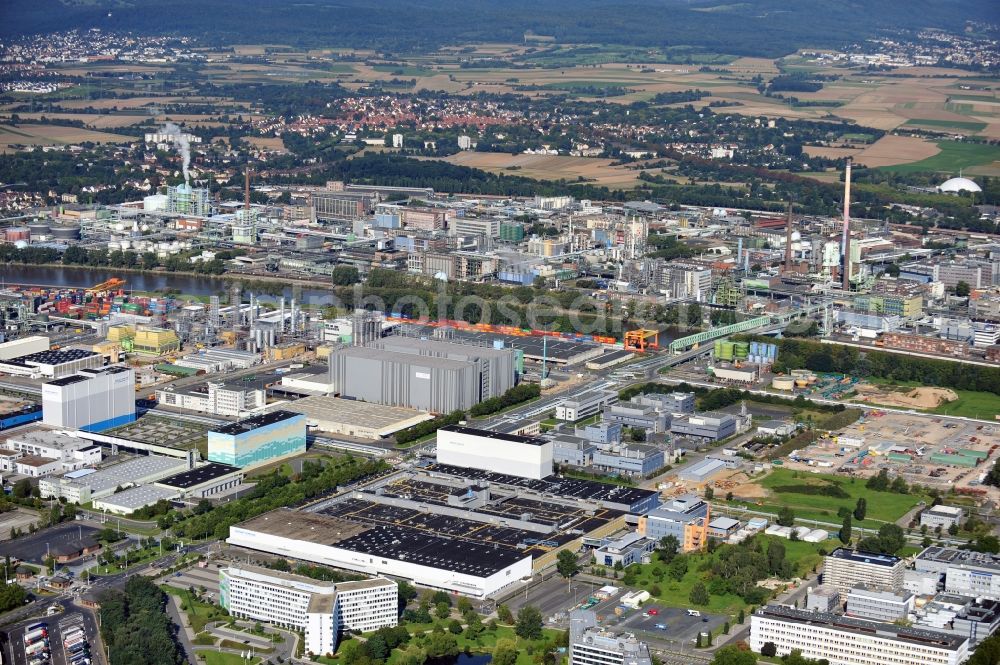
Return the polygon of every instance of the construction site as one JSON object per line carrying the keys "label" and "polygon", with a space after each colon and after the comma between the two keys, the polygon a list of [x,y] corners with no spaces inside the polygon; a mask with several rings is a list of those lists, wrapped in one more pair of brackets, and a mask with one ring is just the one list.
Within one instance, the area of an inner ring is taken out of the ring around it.
{"label": "construction site", "polygon": [[1000,443],[1000,426],[965,420],[885,411],[870,411],[855,423],[820,438],[812,445],[794,453],[784,463],[785,468],[816,472],[839,472],[867,478],[885,469],[893,476],[901,475],[907,482],[978,497],[986,496],[987,488],[981,483],[996,460]]}

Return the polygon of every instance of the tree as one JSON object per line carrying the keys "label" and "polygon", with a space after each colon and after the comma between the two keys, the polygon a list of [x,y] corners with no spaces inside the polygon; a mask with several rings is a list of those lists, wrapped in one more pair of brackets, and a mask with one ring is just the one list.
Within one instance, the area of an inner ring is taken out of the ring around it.
{"label": "tree", "polygon": [[970,293],[970,286],[967,282],[963,281],[959,281],[956,285],[955,290],[955,295],[959,297],[968,297]]}
{"label": "tree", "polygon": [[703,316],[701,308],[698,303],[692,303],[687,306],[686,320],[688,325],[694,327],[701,327],[703,320]]}
{"label": "tree", "polygon": [[15,498],[23,499],[30,498],[32,486],[30,480],[27,478],[22,478],[15,483],[12,490],[12,493]]}
{"label": "tree", "polygon": [[4,585],[0,585],[0,612],[5,612],[9,610],[23,605],[27,597],[27,593],[20,585],[13,583]]}
{"label": "tree", "polygon": [[775,657],[777,652],[777,646],[772,642],[765,642],[761,648],[761,655],[768,657]]}
{"label": "tree", "polygon": [[735,646],[724,646],[716,652],[710,665],[756,665],[757,659],[754,653],[750,651],[740,649]]}
{"label": "tree", "polygon": [[984,484],[996,487],[1000,487],[1000,459],[998,459],[987,474],[984,480]]}
{"label": "tree", "polygon": [[659,543],[659,557],[661,561],[669,564],[677,555],[679,548],[679,541],[677,537],[672,534],[662,537]]}
{"label": "tree", "polygon": [[839,538],[842,543],[847,544],[851,542],[852,534],[852,524],[851,515],[846,515],[843,520],[842,526],[839,532]]}
{"label": "tree", "polygon": [[887,469],[881,469],[877,475],[870,477],[866,483],[866,488],[875,491],[888,491],[889,489],[890,483]]}
{"label": "tree", "polygon": [[711,486],[706,486],[704,493],[704,497],[706,500],[710,500],[714,498],[714,490]]}
{"label": "tree", "polygon": [[702,606],[707,605],[710,601],[710,596],[704,584],[699,581],[692,588],[689,594],[689,601],[693,604]]}
{"label": "tree", "polygon": [[860,522],[864,520],[866,515],[867,507],[867,501],[865,497],[860,497],[857,502],[856,506],[853,513],[854,519]]}
{"label": "tree", "polygon": [[561,576],[568,580],[578,572],[579,568],[577,557],[574,553],[568,550],[561,550],[557,557],[557,570]]}
{"label": "tree", "polygon": [[444,619],[450,616],[451,609],[449,604],[442,602],[440,602],[435,605],[435,616],[440,619]]}
{"label": "tree", "polygon": [[513,640],[498,640],[492,654],[491,665],[514,665],[518,657],[518,650]]}
{"label": "tree", "polygon": [[529,605],[525,605],[518,611],[515,629],[515,634],[523,639],[536,640],[542,637],[543,620],[540,610],[536,607]]}
{"label": "tree", "polygon": [[463,632],[463,627],[461,623],[456,619],[452,619],[448,625],[448,630],[453,634],[458,635]]}
{"label": "tree", "polygon": [[671,578],[679,582],[684,578],[688,570],[688,560],[686,556],[678,555],[672,560],[668,566],[668,573]]}
{"label": "tree", "polygon": [[332,282],[334,286],[349,286],[360,282],[360,276],[356,267],[352,266],[336,266],[332,272]]}
{"label": "tree", "polygon": [[777,519],[777,523],[782,526],[790,527],[794,526],[795,520],[795,514],[791,507],[787,506],[783,506],[779,511]]}
{"label": "tree", "polygon": [[504,604],[500,604],[497,609],[498,618],[500,623],[507,625],[510,625],[514,623],[514,619],[513,615],[508,607]]}

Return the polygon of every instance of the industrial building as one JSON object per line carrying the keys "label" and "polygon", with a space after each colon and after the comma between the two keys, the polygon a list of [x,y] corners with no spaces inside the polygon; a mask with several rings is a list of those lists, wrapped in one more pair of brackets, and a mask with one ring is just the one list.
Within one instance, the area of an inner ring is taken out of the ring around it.
{"label": "industrial building", "polygon": [[962,508],[958,507],[942,505],[936,505],[928,508],[921,512],[920,519],[921,526],[926,526],[930,529],[934,529],[940,527],[943,531],[947,531],[952,525],[959,525],[965,513]]}
{"label": "industrial building", "polygon": [[28,355],[44,352],[50,350],[50,342],[49,338],[42,336],[31,336],[0,343],[0,361],[4,361]]}
{"label": "industrial building", "polygon": [[[4,445],[11,451],[17,453],[19,463],[24,464],[23,457],[33,457],[58,463],[50,473],[71,471],[99,464],[103,457],[101,447],[87,440],[73,436],[61,431],[43,429],[18,432],[10,436]],[[10,472],[16,468],[9,468]]]}
{"label": "industrial building", "polygon": [[718,413],[707,412],[697,414],[683,415],[673,419],[670,426],[670,432],[676,435],[682,435],[700,438],[712,441],[722,440],[734,435],[737,428],[737,420],[733,415],[725,413]]}
{"label": "industrial building", "polygon": [[338,636],[341,632],[354,631],[367,632],[398,624],[398,585],[394,581],[384,578],[338,583],[328,582],[251,565],[233,565],[220,569],[220,605],[235,617],[268,622],[282,627],[305,632],[305,650],[315,656],[331,655],[336,651]]}
{"label": "industrial building", "polygon": [[384,525],[369,527],[327,515],[280,509],[231,527],[227,542],[231,545],[376,576],[384,575],[411,580],[419,585],[482,598],[494,594],[532,574],[531,556],[512,549],[498,549],[487,543],[459,540],[403,527]]}
{"label": "industrial building", "polygon": [[864,584],[869,589],[897,593],[903,590],[903,578],[904,560],[895,556],[842,548],[837,548],[824,557],[823,584],[831,587],[846,595],[859,583]]}
{"label": "industrial building", "polygon": [[330,382],[341,396],[388,406],[400,406],[438,413],[448,413],[458,410],[466,410],[486,399],[501,395],[516,384],[515,354],[513,350],[485,348],[438,341],[395,337],[377,340],[369,346],[340,349],[330,355]]}
{"label": "industrial building", "polygon": [[647,645],[636,639],[634,635],[626,633],[617,633],[598,626],[596,614],[591,610],[578,609],[570,612],[569,665],[652,665],[652,658]]}
{"label": "industrial building", "polygon": [[287,411],[275,411],[211,429],[208,433],[208,460],[238,467],[254,466],[306,451],[306,419],[304,415]]}
{"label": "industrial building", "polygon": [[914,594],[905,592],[899,593],[869,590],[863,585],[859,585],[851,589],[846,598],[846,615],[859,618],[890,623],[907,618],[914,608],[915,600]]}
{"label": "industrial building", "polygon": [[592,391],[581,394],[573,399],[568,399],[557,405],[555,412],[556,419],[572,422],[578,421],[600,413],[602,409],[618,401],[618,395],[616,391],[605,390],[607,391]]}
{"label": "industrial building", "polygon": [[437,462],[441,464],[491,471],[514,476],[539,480],[551,475],[553,471],[553,442],[544,439],[451,425],[437,430]]}
{"label": "industrial building", "polygon": [[97,369],[83,369],[76,374],[52,380],[42,385],[43,422],[49,426],[97,432],[134,422],[136,418],[135,391],[135,371],[121,366],[110,366]]}
{"label": "industrial building", "polygon": [[78,349],[65,349],[52,351],[42,351],[0,361],[0,373],[5,373],[17,376],[54,379],[65,377],[84,369],[97,368],[101,367],[104,362],[103,355],[90,350]]}
{"label": "industrial building", "polygon": [[706,458],[689,466],[685,466],[678,474],[679,479],[685,481],[700,484],[705,482],[715,474],[726,469],[726,465],[721,459]]}
{"label": "industrial building", "polygon": [[627,567],[633,564],[642,563],[643,558],[649,555],[656,549],[657,542],[633,531],[620,537],[603,539],[593,553],[595,564],[615,569],[619,564],[623,567]]}
{"label": "industrial building", "polygon": [[181,388],[171,385],[156,390],[156,398],[158,403],[168,406],[215,415],[234,416],[238,417],[262,408],[266,403],[266,394],[263,388],[249,386],[244,382],[228,382],[210,381],[203,385]]}
{"label": "industrial building", "polygon": [[167,477],[155,483],[157,487],[176,491],[179,498],[208,498],[227,493],[241,484],[245,475],[243,469],[215,462],[209,462]]}
{"label": "industrial building", "polygon": [[64,498],[71,503],[83,504],[110,496],[119,489],[153,483],[178,473],[189,466],[187,460],[150,455],[131,459],[96,471],[84,469],[57,477],[42,478],[39,483],[39,488],[42,498]]}
{"label": "industrial building", "polygon": [[711,512],[710,505],[695,495],[687,494],[674,499],[668,504],[640,516],[638,520],[637,533],[656,542],[669,535],[673,535],[677,540],[683,552],[701,551],[708,544],[708,526]]}
{"label": "industrial building", "polygon": [[436,464],[393,473],[355,491],[335,496],[309,507],[307,513],[281,509],[231,528],[229,544],[360,572],[409,579],[420,585],[476,597],[492,596],[540,570],[554,564],[560,550],[577,551],[585,538],[597,541],[626,530],[626,513],[645,511],[658,504],[659,496],[656,492],[552,475],[541,480],[464,467]]}
{"label": "industrial building", "polygon": [[433,418],[429,413],[406,408],[386,406],[355,400],[344,399],[321,395],[313,395],[283,405],[284,410],[304,415],[308,426],[323,432],[360,438],[376,440],[390,436],[396,432]]}
{"label": "industrial building", "polygon": [[945,592],[992,600],[1000,600],[1000,556],[988,553],[984,553],[937,546],[932,546],[923,550],[915,559],[914,567],[917,574],[931,579],[935,587],[940,577],[944,577]]}
{"label": "industrial building", "polygon": [[804,657],[812,659],[826,659],[833,665],[874,665],[884,663],[896,665],[961,665],[969,655],[969,638],[924,629],[848,618],[839,615],[807,611],[769,604],[751,615],[750,645],[752,650],[759,653],[766,643],[774,644],[779,657],[798,649]]}

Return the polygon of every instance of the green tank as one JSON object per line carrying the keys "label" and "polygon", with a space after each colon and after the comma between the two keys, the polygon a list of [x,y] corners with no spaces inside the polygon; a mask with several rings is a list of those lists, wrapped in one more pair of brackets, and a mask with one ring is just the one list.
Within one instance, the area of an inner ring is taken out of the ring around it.
{"label": "green tank", "polygon": [[734,349],[735,343],[727,341],[721,341],[721,347],[720,352],[717,357],[722,360],[733,360],[734,356]]}
{"label": "green tank", "polygon": [[749,350],[750,346],[748,342],[738,342],[734,344],[734,354],[736,358],[743,359],[747,358],[749,354]]}

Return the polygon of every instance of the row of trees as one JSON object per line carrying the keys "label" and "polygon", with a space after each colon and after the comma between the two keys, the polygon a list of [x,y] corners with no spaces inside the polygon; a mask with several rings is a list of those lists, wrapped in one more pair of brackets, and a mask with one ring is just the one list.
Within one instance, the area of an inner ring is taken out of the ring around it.
{"label": "row of trees", "polygon": [[500,396],[490,398],[470,408],[469,413],[474,417],[486,416],[539,397],[541,393],[541,388],[539,384],[529,384],[523,383],[508,390]]}
{"label": "row of trees", "polygon": [[174,639],[175,628],[166,612],[166,595],[148,577],[134,576],[129,578],[123,589],[108,590],[102,595],[100,601],[100,630],[102,638],[109,651],[109,662],[135,665],[180,665],[184,660]]}
{"label": "row of trees", "polygon": [[991,392],[1000,395],[1000,367],[990,367],[943,360],[930,359],[881,351],[862,351],[857,348],[839,345],[830,345],[799,339],[785,339],[778,340],[766,339],[779,345],[779,353],[773,369],[777,372],[786,372],[792,369],[805,368],[819,372],[841,373],[862,377],[875,377],[901,383],[917,381],[924,385],[945,387],[962,390]]}
{"label": "row of trees", "polygon": [[308,474],[304,468],[296,482],[276,471],[259,479],[255,488],[248,496],[216,507],[207,513],[170,513],[175,517],[165,521],[177,538],[200,539],[212,537],[221,539],[227,537],[230,526],[277,508],[296,505],[334,490],[339,486],[385,470],[387,466],[383,460],[367,461],[349,456],[328,464],[317,470],[311,468]]}

